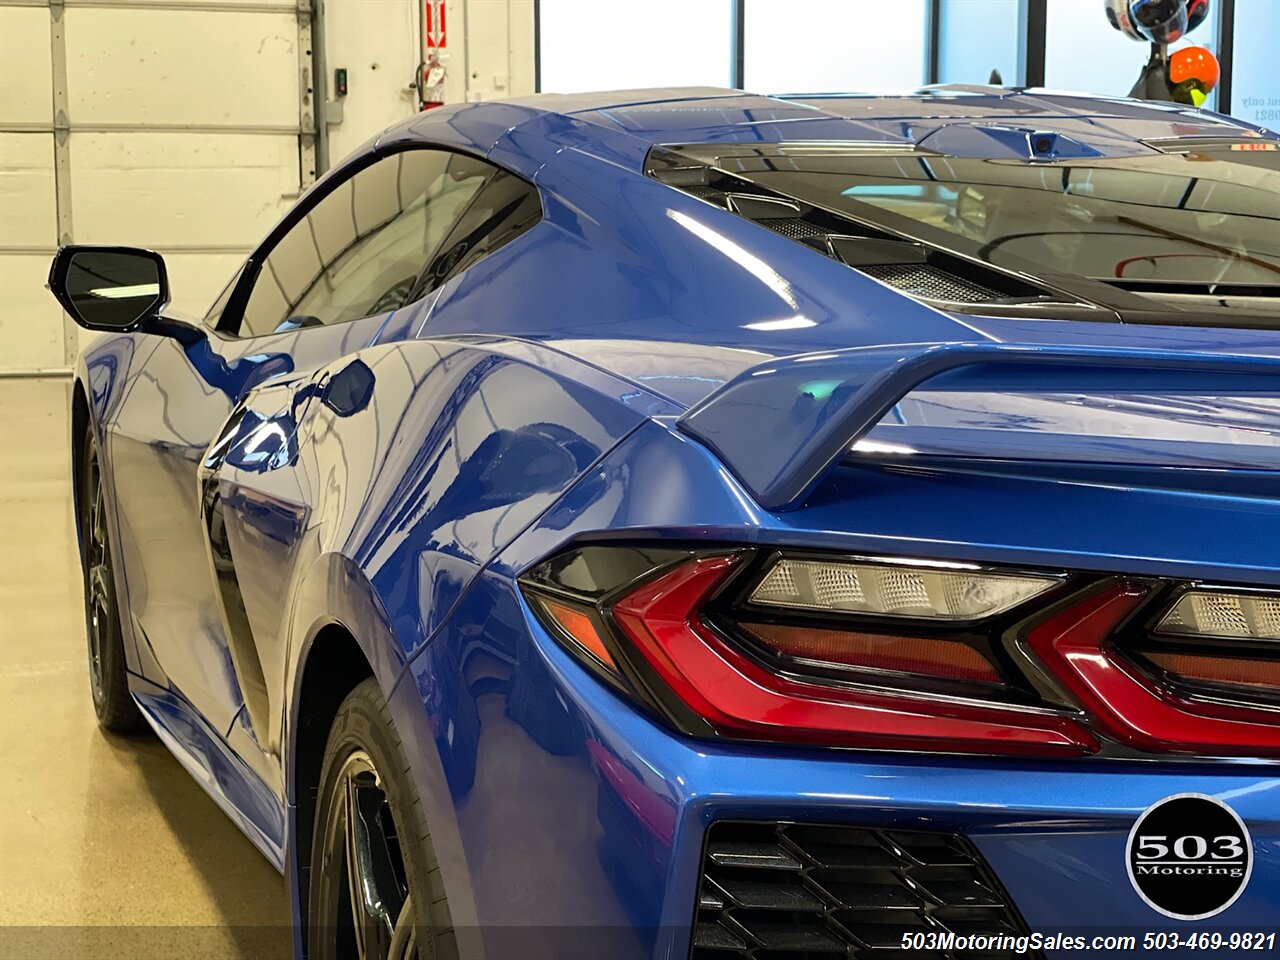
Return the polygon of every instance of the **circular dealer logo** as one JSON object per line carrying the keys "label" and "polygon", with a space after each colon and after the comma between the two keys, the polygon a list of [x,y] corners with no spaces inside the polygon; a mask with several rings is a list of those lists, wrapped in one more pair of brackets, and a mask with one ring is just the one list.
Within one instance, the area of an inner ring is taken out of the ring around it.
{"label": "circular dealer logo", "polygon": [[1243,820],[1223,802],[1203,794],[1187,793],[1167,797],[1148,808],[1138,819],[1128,836],[1127,871],[1135,890],[1151,908],[1168,917],[1184,920],[1204,919],[1222,912],[1241,895],[1250,878],[1253,862],[1251,838]]}

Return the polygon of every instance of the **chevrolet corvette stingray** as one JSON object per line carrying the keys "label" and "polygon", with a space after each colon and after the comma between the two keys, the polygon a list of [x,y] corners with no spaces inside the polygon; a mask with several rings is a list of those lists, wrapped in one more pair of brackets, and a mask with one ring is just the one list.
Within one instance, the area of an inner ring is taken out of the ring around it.
{"label": "chevrolet corvette stingray", "polygon": [[1038,91],[942,86],[903,96],[758,96],[716,89],[634,91],[447,106],[392,127],[320,179],[251,253],[201,320],[175,315],[162,256],[133,247],[65,246],[53,260],[49,288],[90,337],[74,372],[71,440],[93,703],[106,731],[152,730],[291,883],[298,957],[685,960],[1036,954],[1073,930],[1275,936],[1280,898],[1280,145],[1274,133],[1192,108]]}

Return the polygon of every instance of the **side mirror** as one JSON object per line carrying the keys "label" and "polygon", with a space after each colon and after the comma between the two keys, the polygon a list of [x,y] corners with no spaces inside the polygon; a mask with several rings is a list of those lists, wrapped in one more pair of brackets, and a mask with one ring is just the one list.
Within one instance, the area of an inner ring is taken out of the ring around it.
{"label": "side mirror", "polygon": [[71,245],[59,249],[52,262],[48,285],[57,300],[78,325],[90,330],[124,332],[135,330],[167,303],[170,295],[165,265],[162,256],[152,251],[136,248]]}

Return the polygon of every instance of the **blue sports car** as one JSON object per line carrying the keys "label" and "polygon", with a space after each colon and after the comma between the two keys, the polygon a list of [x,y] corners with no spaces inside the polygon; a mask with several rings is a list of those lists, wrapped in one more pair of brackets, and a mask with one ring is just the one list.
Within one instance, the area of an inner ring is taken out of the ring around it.
{"label": "blue sports car", "polygon": [[981,87],[936,87],[907,96],[758,96],[717,89],[652,90],[461,105],[430,111],[388,130],[323,177],[254,250],[201,321],[173,316],[162,257],[135,248],[65,246],[53,261],[49,287],[80,326],[100,331],[76,365],[71,438],[94,706],[105,730],[152,729],[291,883],[299,958],[766,960],[912,956],[1139,955],[1181,945],[1275,951],[1280,919],[1280,138],[1234,119],[1172,105]]}

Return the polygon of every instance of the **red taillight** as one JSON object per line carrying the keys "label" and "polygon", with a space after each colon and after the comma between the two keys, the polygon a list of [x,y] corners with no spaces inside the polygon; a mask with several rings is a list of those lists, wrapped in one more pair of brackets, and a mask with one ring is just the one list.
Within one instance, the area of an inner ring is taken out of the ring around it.
{"label": "red taillight", "polygon": [[735,557],[712,557],[689,560],[617,601],[611,610],[618,625],[672,691],[689,707],[723,734],[748,738],[895,749],[918,749],[976,753],[1081,754],[1096,750],[1097,742],[1072,718],[1044,711],[956,702],[946,698],[882,693],[787,679],[762,668],[715,635],[698,617],[703,604],[735,567]]}
{"label": "red taillight", "polygon": [[1171,696],[1113,653],[1107,642],[1117,627],[1138,605],[1149,591],[1141,585],[1122,584],[1103,591],[1059,613],[1028,631],[1027,644],[1110,736],[1133,747],[1153,751],[1261,755],[1280,754],[1280,726],[1274,713],[1222,704],[1200,704]]}
{"label": "red taillight", "polygon": [[741,623],[739,627],[743,633],[778,655],[821,665],[830,665],[971,682],[1002,683],[1002,678],[990,662],[974,648],[955,642],[924,637],[902,636],[779,624]]}
{"label": "red taillight", "polygon": [[552,558],[524,575],[521,583],[552,634],[598,676],[687,735],[822,745],[985,754],[1080,755],[1098,753],[1280,757],[1280,595],[1268,590],[1144,581],[1133,584],[1090,574],[985,567],[951,561],[830,556],[813,551],[704,551],[656,546],[587,545]]}

